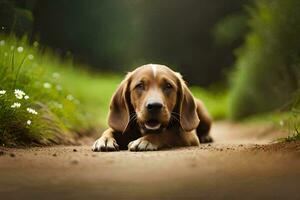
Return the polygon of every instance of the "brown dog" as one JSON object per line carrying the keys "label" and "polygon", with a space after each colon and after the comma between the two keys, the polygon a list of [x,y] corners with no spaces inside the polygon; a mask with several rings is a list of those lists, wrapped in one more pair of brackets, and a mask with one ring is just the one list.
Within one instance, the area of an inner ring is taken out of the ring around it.
{"label": "brown dog", "polygon": [[166,66],[153,64],[149,64],[140,67],[129,73],[121,83],[117,90],[114,94],[111,101],[108,121],[110,128],[106,130],[98,140],[96,140],[92,148],[93,151],[115,151],[121,149],[128,149],[132,151],[142,151],[157,150],[163,148],[177,146],[197,146],[201,143],[212,142],[212,138],[209,136],[209,132],[211,124],[211,119],[203,104],[200,100],[194,98],[182,78],[180,74],[173,71]]}

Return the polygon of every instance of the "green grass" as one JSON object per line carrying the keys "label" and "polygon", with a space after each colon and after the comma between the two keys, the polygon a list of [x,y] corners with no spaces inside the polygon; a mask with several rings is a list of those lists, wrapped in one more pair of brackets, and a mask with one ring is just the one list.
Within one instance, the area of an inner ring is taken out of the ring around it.
{"label": "green grass", "polygon": [[[4,146],[11,146],[23,144],[34,144],[67,143],[73,140],[79,134],[86,134],[93,129],[104,127],[108,105],[111,95],[121,78],[115,75],[100,74],[96,75],[90,74],[84,70],[74,66],[71,60],[62,61],[59,57],[55,55],[48,50],[43,50],[42,54],[37,42],[32,45],[28,45],[26,38],[19,40],[11,36],[9,37],[0,35],[0,90],[5,91],[5,94],[0,95],[0,144]],[[15,89],[23,91],[29,98],[18,99],[14,93]],[[37,111],[37,115],[32,114],[27,111],[27,108],[31,108]],[[14,103],[21,103],[20,107],[11,108]]]}
{"label": "green grass", "polygon": [[194,96],[202,100],[204,103],[209,112],[214,119],[215,120],[219,120],[224,119],[227,117],[228,113],[228,98],[227,91],[224,91],[208,90],[198,87],[194,86],[190,88]]}
{"label": "green grass", "polygon": [[293,141],[300,140],[300,92],[298,91],[295,96],[295,100],[293,104],[292,109],[289,113],[289,115],[286,120],[286,129],[290,132],[290,136],[286,138],[285,137],[285,141]]}

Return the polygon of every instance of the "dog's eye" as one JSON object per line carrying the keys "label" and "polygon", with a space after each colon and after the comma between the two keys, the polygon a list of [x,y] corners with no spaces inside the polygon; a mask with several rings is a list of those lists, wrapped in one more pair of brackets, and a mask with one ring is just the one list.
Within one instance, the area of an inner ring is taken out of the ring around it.
{"label": "dog's eye", "polygon": [[145,87],[143,83],[138,83],[135,87],[136,89],[143,90],[145,89]]}
{"label": "dog's eye", "polygon": [[164,89],[167,90],[169,90],[173,88],[173,86],[169,83],[166,84]]}

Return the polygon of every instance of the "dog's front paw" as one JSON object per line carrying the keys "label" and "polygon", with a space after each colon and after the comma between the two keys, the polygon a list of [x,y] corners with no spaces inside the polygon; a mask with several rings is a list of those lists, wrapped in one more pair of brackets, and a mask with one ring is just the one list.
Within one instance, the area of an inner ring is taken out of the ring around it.
{"label": "dog's front paw", "polygon": [[202,143],[212,143],[213,142],[213,138],[209,135],[205,135],[207,136],[203,136],[199,138],[201,144]]}
{"label": "dog's front paw", "polygon": [[118,151],[119,149],[119,147],[115,139],[111,137],[101,137],[95,141],[92,147],[92,151]]}
{"label": "dog's front paw", "polygon": [[139,139],[133,141],[128,144],[128,149],[131,151],[153,151],[158,150],[158,145],[155,144],[143,138],[139,138]]}

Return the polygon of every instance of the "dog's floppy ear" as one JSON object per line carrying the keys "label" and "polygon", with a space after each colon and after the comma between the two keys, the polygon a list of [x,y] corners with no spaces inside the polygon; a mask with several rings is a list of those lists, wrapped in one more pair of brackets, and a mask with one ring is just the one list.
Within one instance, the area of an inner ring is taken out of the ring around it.
{"label": "dog's floppy ear", "polygon": [[130,79],[130,72],[121,83],[115,92],[111,100],[110,105],[110,110],[108,119],[108,123],[111,128],[116,131],[124,132],[128,124],[129,120],[129,113],[128,96],[129,98],[128,91],[128,87]]}
{"label": "dog's floppy ear", "polygon": [[197,113],[197,109],[195,101],[193,96],[179,73],[176,73],[177,76],[179,80],[179,103],[180,121],[181,127],[186,131],[191,131],[195,129],[196,129],[199,124],[199,119]]}

